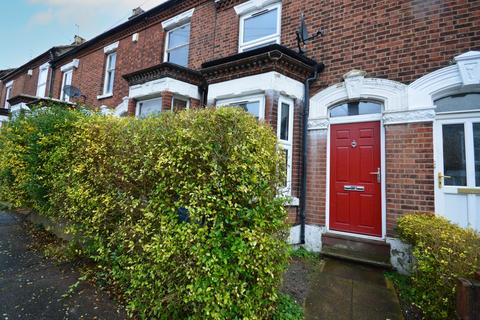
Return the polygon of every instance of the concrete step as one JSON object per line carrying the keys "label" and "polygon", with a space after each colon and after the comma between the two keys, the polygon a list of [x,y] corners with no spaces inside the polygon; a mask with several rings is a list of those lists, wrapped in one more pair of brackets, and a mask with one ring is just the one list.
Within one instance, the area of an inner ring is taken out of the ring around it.
{"label": "concrete step", "polygon": [[377,240],[373,240],[329,233],[325,233],[322,237],[322,255],[358,262],[388,269],[392,268],[390,261],[390,245],[385,241]]}

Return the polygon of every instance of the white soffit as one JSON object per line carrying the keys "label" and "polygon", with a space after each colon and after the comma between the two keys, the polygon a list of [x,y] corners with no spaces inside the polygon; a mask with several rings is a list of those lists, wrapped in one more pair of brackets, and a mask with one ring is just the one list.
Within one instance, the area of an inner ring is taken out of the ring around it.
{"label": "white soffit", "polygon": [[285,76],[275,71],[249,76],[209,85],[208,94],[208,103],[213,104],[214,100],[233,98],[263,92],[270,90],[276,91],[288,97],[296,99],[303,100],[304,92],[304,84],[298,81]]}
{"label": "white soffit", "polygon": [[172,29],[189,21],[193,15],[195,8],[193,8],[189,10],[171,18],[162,22],[162,27],[165,31],[166,30]]}

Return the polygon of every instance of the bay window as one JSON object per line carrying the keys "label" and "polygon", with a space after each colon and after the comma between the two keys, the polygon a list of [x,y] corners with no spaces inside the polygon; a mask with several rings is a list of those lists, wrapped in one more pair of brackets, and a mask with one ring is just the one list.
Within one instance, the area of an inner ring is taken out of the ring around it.
{"label": "bay window", "polygon": [[286,167],[286,171],[284,184],[280,191],[282,195],[291,195],[292,172],[293,132],[294,105],[292,99],[282,97],[279,99],[278,106],[277,133],[279,147],[282,149],[285,158],[284,159]]}

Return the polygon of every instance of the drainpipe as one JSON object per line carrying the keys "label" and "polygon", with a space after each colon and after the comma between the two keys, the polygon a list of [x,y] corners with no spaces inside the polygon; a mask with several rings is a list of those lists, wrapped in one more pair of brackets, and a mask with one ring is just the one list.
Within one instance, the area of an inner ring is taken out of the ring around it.
{"label": "drainpipe", "polygon": [[305,244],[305,238],[306,200],[307,178],[307,158],[308,154],[307,149],[307,137],[308,127],[309,107],[310,107],[309,100],[310,92],[309,87],[311,82],[316,80],[319,74],[323,71],[325,67],[323,63],[319,63],[315,65],[313,74],[310,78],[306,79],[304,86],[304,103],[302,119],[303,123],[302,128],[302,158],[301,179],[300,202],[300,244]]}
{"label": "drainpipe", "polygon": [[53,98],[53,86],[55,75],[55,64],[53,63],[54,57],[53,51],[51,49],[50,54],[50,69],[51,75],[48,82],[48,97]]}

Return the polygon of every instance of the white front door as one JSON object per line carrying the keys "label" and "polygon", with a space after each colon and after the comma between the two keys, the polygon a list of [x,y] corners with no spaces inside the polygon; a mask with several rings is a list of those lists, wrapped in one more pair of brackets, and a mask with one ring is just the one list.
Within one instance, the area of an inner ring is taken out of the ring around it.
{"label": "white front door", "polygon": [[480,114],[475,112],[470,114],[462,114],[439,116],[434,124],[435,156],[435,209],[437,214],[444,216],[463,227],[470,227],[480,231]]}

